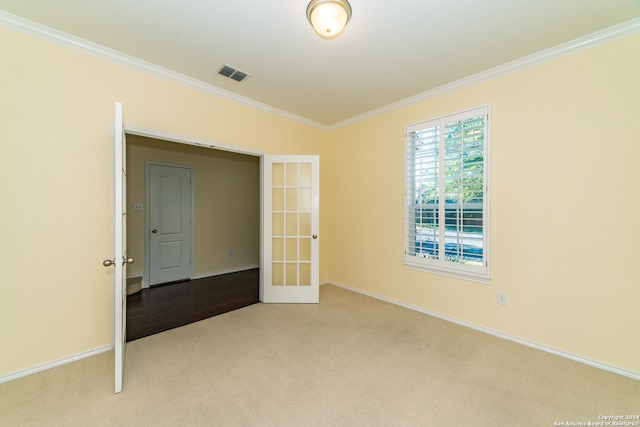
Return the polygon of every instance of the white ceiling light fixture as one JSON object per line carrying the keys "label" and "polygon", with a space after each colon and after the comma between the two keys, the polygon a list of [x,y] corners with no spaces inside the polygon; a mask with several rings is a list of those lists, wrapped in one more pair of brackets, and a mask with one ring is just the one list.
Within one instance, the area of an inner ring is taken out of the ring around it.
{"label": "white ceiling light fixture", "polygon": [[351,17],[352,11],[351,6],[347,0],[312,0],[307,7],[307,18],[318,35],[323,38],[330,39],[337,37],[341,33]]}

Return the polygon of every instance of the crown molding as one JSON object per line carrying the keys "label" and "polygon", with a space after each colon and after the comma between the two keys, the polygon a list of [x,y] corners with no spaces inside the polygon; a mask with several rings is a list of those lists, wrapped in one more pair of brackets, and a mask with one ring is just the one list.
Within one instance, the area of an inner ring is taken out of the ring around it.
{"label": "crown molding", "polygon": [[458,90],[520,70],[544,63],[630,35],[640,31],[640,17],[573,40],[478,73],[398,101],[328,126],[329,131],[344,127],[387,113],[419,103]]}
{"label": "crown molding", "polygon": [[431,99],[473,85],[520,70],[547,62],[621,38],[640,31],[640,18],[634,19],[507,63],[498,66],[378,108],[330,125],[326,125],[318,122],[237,94],[109,48],[105,47],[0,10],[0,25],[24,33],[61,45],[75,49],[100,58],[155,75],[202,92],[230,100],[282,118],[327,131],[335,130]]}
{"label": "crown molding", "polygon": [[0,10],[0,26],[8,28],[64,46],[122,65],[155,75],[193,89],[238,103],[279,117],[323,130],[328,130],[328,126],[260,102],[234,93],[157,65],[72,35],[57,30],[4,11]]}

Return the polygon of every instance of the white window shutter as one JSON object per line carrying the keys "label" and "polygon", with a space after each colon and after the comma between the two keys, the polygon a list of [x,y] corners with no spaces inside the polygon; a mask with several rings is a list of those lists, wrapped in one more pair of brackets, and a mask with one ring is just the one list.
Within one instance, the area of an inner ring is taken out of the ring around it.
{"label": "white window shutter", "polygon": [[488,169],[488,106],[407,126],[405,132],[405,262],[410,267],[430,269],[476,279],[488,279]]}

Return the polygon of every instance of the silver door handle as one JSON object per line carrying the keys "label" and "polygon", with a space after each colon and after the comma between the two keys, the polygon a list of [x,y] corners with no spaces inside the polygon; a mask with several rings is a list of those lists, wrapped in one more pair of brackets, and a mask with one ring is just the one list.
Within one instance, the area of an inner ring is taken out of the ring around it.
{"label": "silver door handle", "polygon": [[[115,260],[114,260],[107,259],[103,261],[103,266],[108,267],[112,266],[115,264]],[[132,264],[136,261],[135,260],[133,257],[125,258],[123,257],[123,265],[126,264]]]}

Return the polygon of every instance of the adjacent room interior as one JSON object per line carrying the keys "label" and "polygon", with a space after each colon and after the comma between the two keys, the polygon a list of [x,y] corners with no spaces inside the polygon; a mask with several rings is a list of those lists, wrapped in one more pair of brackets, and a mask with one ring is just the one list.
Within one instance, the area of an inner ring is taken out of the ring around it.
{"label": "adjacent room interior", "polygon": [[[152,332],[165,330],[258,302],[258,273],[250,271],[259,269],[260,257],[260,157],[129,134],[127,140],[127,203],[129,210],[127,217],[127,253],[139,261],[129,266],[127,274],[130,281],[141,282],[141,291],[129,294],[128,302],[127,341],[143,337]],[[144,274],[146,268],[153,269],[149,264],[155,258],[146,253],[153,230],[147,226],[148,220],[149,165],[173,165],[191,168],[192,216],[191,222],[193,242],[189,244],[188,271],[165,281],[150,280],[149,275]],[[211,289],[212,295],[207,295],[204,289]]]}

